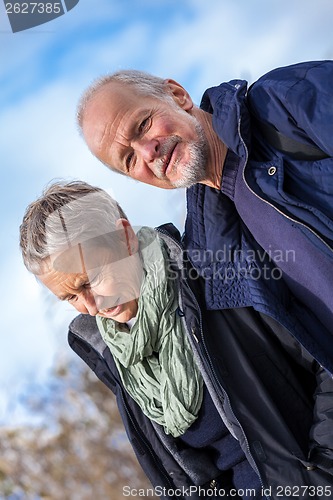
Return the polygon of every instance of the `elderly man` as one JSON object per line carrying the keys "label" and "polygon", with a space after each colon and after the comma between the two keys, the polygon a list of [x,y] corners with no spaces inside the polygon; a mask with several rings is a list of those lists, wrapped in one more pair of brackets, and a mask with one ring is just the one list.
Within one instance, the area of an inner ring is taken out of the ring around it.
{"label": "elderly man", "polygon": [[184,239],[192,264],[202,276],[209,277],[205,284],[206,305],[210,310],[250,306],[275,318],[294,335],[313,356],[333,373],[333,264],[333,183],[332,179],[333,161],[333,60],[298,64],[274,70],[258,80],[247,92],[246,81],[236,80],[206,90],[200,107],[195,106],[187,91],[176,82],[133,71],[125,71],[100,79],[85,92],[79,105],[78,118],[84,138],[93,154],[113,170],[137,180],[163,188],[187,187],[187,217]]}
{"label": "elderly man", "polygon": [[96,317],[78,316],[70,327],[69,340],[72,347],[116,395],[119,408],[129,437],[140,462],[156,489],[157,495],[171,500],[174,496],[193,499],[231,497],[240,499],[261,498],[279,499],[294,496],[317,498],[331,495],[333,467],[332,400],[333,382],[326,371],[273,319],[250,308],[239,308],[221,311],[206,311],[201,295],[202,278],[192,273],[178,239],[178,231],[169,224],[156,231],[143,227],[135,234],[121,207],[103,190],[78,181],[71,183],[55,183],[27,208],[20,230],[20,242],[25,266],[60,299],[67,301],[81,313]]}

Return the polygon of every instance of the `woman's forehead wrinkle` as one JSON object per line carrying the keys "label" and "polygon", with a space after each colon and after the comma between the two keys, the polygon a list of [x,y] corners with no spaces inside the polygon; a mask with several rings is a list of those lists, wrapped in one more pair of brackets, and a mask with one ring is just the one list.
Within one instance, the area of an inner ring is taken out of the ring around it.
{"label": "woman's forehead wrinkle", "polygon": [[77,290],[81,288],[83,284],[87,281],[89,281],[87,274],[84,274],[80,273],[75,276],[71,284],[73,288],[73,289]]}

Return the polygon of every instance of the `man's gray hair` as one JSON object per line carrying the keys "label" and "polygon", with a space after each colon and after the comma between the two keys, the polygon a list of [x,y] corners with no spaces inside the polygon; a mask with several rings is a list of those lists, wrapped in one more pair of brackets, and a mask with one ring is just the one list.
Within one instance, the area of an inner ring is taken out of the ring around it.
{"label": "man's gray hair", "polygon": [[31,272],[36,275],[42,274],[45,269],[45,263],[50,256],[83,242],[96,238],[103,238],[107,235],[115,233],[117,220],[121,218],[127,219],[125,213],[116,201],[105,191],[81,181],[65,182],[59,181],[51,184],[44,191],[41,197],[27,207],[20,229],[20,246],[25,266]]}
{"label": "man's gray hair", "polygon": [[96,79],[86,90],[79,101],[77,109],[77,122],[81,133],[84,115],[87,105],[102,87],[111,83],[119,83],[123,85],[131,86],[139,95],[153,97],[160,100],[172,101],[171,94],[167,91],[165,79],[158,77],[142,71],[134,70],[122,70]]}

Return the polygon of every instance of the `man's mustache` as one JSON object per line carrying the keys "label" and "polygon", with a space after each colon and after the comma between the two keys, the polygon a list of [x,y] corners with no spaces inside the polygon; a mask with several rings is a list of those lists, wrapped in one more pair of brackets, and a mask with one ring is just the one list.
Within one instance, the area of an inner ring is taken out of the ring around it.
{"label": "man's mustache", "polygon": [[160,148],[160,158],[156,159],[153,166],[154,172],[157,178],[161,179],[165,178],[165,174],[167,158],[170,153],[181,140],[180,136],[173,136],[166,138]]}

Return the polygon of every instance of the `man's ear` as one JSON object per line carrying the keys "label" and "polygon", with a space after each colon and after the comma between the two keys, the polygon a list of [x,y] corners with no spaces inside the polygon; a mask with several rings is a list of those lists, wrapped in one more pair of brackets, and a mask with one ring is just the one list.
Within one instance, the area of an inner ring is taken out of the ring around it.
{"label": "man's ear", "polygon": [[124,218],[121,218],[116,221],[116,226],[117,230],[123,230],[124,240],[126,243],[128,249],[129,255],[135,254],[138,250],[139,245],[137,237],[133,229],[128,220]]}
{"label": "man's ear", "polygon": [[186,111],[193,109],[194,104],[189,94],[179,83],[174,80],[170,79],[166,79],[164,82],[167,90],[169,94],[171,94],[174,100],[180,107]]}

